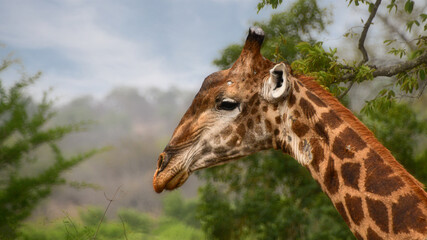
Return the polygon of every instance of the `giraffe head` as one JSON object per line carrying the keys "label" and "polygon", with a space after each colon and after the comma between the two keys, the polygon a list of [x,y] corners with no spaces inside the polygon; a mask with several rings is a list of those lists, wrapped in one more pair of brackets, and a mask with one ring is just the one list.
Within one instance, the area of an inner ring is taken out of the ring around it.
{"label": "giraffe head", "polygon": [[290,68],[283,63],[275,64],[263,57],[260,52],[261,47],[264,37],[264,32],[259,28],[251,28],[240,56],[230,69],[216,72],[206,78],[191,105],[176,128],[170,141],[160,155],[153,181],[153,185],[156,192],[160,192],[164,189],[172,190],[182,185],[191,173],[196,170],[222,164],[251,154],[261,150],[277,147],[276,139],[279,134],[280,129],[272,129],[272,123],[279,123],[280,119],[277,115],[279,103],[286,99],[291,89],[291,85],[288,79],[290,75]]}

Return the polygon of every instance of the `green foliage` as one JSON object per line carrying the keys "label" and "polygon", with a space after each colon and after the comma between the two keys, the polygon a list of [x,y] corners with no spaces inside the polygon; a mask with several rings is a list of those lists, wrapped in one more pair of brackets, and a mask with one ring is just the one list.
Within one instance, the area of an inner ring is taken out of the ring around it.
{"label": "green foliage", "polygon": [[200,191],[201,196],[199,210],[199,217],[202,223],[202,229],[210,239],[319,239],[326,236],[333,236],[337,239],[352,239],[352,235],[328,199],[313,180],[306,169],[301,167],[294,159],[277,151],[268,151],[264,153],[254,154],[244,159],[223,166],[205,170],[201,176],[208,182]]}
{"label": "green foliage", "polygon": [[310,44],[305,42],[300,42],[295,48],[301,53],[301,58],[292,62],[291,66],[295,73],[309,76],[313,76],[318,83],[334,95],[339,96],[348,89],[341,85],[350,79],[346,79],[343,77],[349,74],[355,75],[351,80],[358,83],[373,79],[373,69],[365,65],[358,65],[354,63],[351,66],[340,63],[339,59],[336,55],[337,49],[330,49],[327,52],[323,47],[322,41],[314,44]]}
{"label": "green foliage", "polygon": [[258,8],[258,12],[267,5],[271,5],[273,9],[276,9],[278,5],[282,3],[283,0],[262,0],[260,1],[262,2],[258,3],[257,8]]}
{"label": "green foliage", "polygon": [[182,221],[188,225],[196,228],[200,228],[200,224],[196,217],[197,200],[184,200],[180,192],[178,191],[174,191],[167,194],[163,201],[163,211],[165,216],[176,219]]}
{"label": "green foliage", "polygon": [[[150,233],[150,232],[153,227],[153,219],[148,215],[144,213],[139,212],[133,209],[123,209],[119,210],[118,215],[122,221],[126,223],[132,229],[139,229],[142,233],[146,233],[146,234]],[[99,220],[101,218],[98,218],[98,222]]]}
{"label": "green foliage", "polygon": [[104,214],[104,210],[100,207],[92,207],[92,208],[80,210],[80,218],[82,221],[84,225],[91,225],[96,226],[96,223],[97,225]]}
{"label": "green foliage", "polygon": [[[320,9],[315,0],[299,0],[294,3],[289,11],[273,14],[268,22],[255,22],[254,25],[261,27],[265,33],[265,41],[261,50],[263,55],[268,58],[277,61],[287,61],[292,62],[297,58],[298,53],[295,47],[300,41],[312,41],[308,33],[314,30],[323,31],[326,23],[326,14],[324,9]],[[233,44],[222,50],[220,58],[214,60],[213,63],[221,69],[228,69],[237,59],[243,46],[242,44]]]}
{"label": "green foliage", "polygon": [[153,239],[164,240],[174,239],[193,240],[203,239],[203,234],[200,230],[193,227],[189,226],[182,222],[176,219],[172,218],[166,218],[168,217],[159,219],[158,225],[157,229],[153,230]]}
{"label": "green foliage", "polygon": [[203,187],[199,189],[199,194],[201,198],[198,208],[198,218],[200,219],[203,231],[204,231],[209,239],[234,239],[238,237],[236,235],[234,238],[234,212],[231,208],[229,200],[227,195],[221,191],[210,182],[208,182]]}
{"label": "green foliage", "polygon": [[213,60],[213,64],[217,66],[221,69],[226,69],[231,67],[231,64],[233,64],[239,56],[242,50],[243,46],[238,44],[234,44],[230,45],[222,51],[221,56],[221,58]]}
{"label": "green foliage", "polygon": [[[7,89],[3,86],[3,81],[0,81],[0,204],[0,239],[12,239],[16,237],[16,230],[19,226],[31,213],[38,203],[50,195],[52,187],[66,182],[61,174],[100,151],[98,150],[91,150],[84,153],[69,157],[64,156],[56,143],[68,134],[81,129],[82,124],[74,124],[58,126],[49,126],[48,122],[55,114],[52,110],[52,102],[48,101],[46,94],[40,103],[36,104],[25,94],[25,89],[42,75],[38,73],[29,77],[23,74],[21,79]],[[39,171],[29,171],[34,164],[41,161],[37,156],[36,151],[42,147],[49,147],[52,153],[53,161]],[[0,73],[4,72],[16,61],[6,58],[0,67]]]}
{"label": "green foliage", "polygon": [[414,7],[414,1],[410,0],[407,0],[405,4],[404,8],[407,13],[412,13],[412,11]]}
{"label": "green foliage", "polygon": [[[118,239],[135,240],[145,239],[148,240],[167,240],[171,239],[190,240],[198,240],[204,238],[203,232],[198,228],[188,225],[179,219],[170,217],[163,215],[157,218],[154,218],[147,214],[133,209],[119,209],[117,219],[104,219],[99,229],[96,240],[114,240]],[[98,207],[89,207],[80,211],[79,217],[81,221],[75,220],[68,216],[63,219],[59,219],[53,222],[48,223],[44,222],[33,222],[25,224],[20,230],[21,233],[17,240],[70,240],[93,239],[95,233],[99,222],[105,210]],[[189,202],[183,201],[184,206]]]}

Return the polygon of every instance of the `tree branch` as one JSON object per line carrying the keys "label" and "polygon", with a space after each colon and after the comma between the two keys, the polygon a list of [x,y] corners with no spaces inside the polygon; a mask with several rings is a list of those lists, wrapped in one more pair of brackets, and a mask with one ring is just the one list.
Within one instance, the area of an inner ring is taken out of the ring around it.
{"label": "tree branch", "polygon": [[427,52],[425,52],[422,54],[417,58],[416,59],[400,63],[392,66],[382,67],[377,68],[373,73],[373,77],[383,76],[387,76],[390,77],[405,71],[407,71],[419,66],[422,64],[427,64]]}
{"label": "tree branch", "polygon": [[[369,66],[375,69],[373,73],[373,77],[377,77],[382,76],[391,77],[400,73],[410,70],[419,66],[423,64],[427,64],[427,52],[425,52],[415,59],[408,61],[389,66],[378,67],[374,66]],[[344,80],[349,80],[354,78],[355,77],[355,73],[348,73],[341,78]]]}
{"label": "tree branch", "polygon": [[[369,57],[364,45],[367,35],[369,28],[370,27],[380,5],[382,0],[377,0],[373,6],[373,8],[363,28],[358,44],[358,48],[362,54],[363,55],[363,59],[358,63],[358,68],[367,62],[368,62],[369,58]],[[343,98],[350,90],[354,84],[354,80],[353,79],[355,76],[355,74],[348,74],[343,77],[344,80],[351,80],[350,84],[346,91],[345,91],[336,98],[340,99]]]}
{"label": "tree branch", "polygon": [[381,3],[381,0],[377,0],[373,6],[373,8],[370,15],[363,28],[358,44],[358,48],[361,52],[363,56],[363,58],[359,65],[360,66],[367,62],[369,59],[367,52],[364,46],[365,38],[366,40],[367,33],[377,12],[378,8]]}
{"label": "tree branch", "polygon": [[354,84],[356,82],[352,81],[351,82],[350,84],[344,92],[338,96],[337,97],[338,99],[342,99],[350,90]]}

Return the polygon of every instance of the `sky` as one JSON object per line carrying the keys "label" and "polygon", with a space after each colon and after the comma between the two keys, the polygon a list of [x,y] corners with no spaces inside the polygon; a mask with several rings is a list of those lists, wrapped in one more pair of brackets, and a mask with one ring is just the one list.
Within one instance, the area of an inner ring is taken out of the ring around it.
{"label": "sky", "polygon": [[[206,76],[218,69],[212,64],[213,59],[220,56],[220,50],[232,43],[240,43],[245,37],[252,22],[260,20],[268,20],[271,13],[281,11],[290,5],[291,1],[285,1],[276,11],[267,7],[258,14],[256,7],[258,0],[132,0],[115,1],[111,0],[16,0],[12,1],[0,0],[0,44],[4,45],[0,50],[0,57],[13,53],[14,57],[19,58],[29,75],[41,70],[44,76],[30,89],[30,94],[37,98],[45,91],[52,88],[51,94],[61,102],[65,102],[82,95],[91,95],[99,99],[105,96],[115,87],[134,87],[142,91],[151,87],[166,89],[172,86],[197,90]],[[334,7],[333,23],[320,38],[327,44],[333,45],[335,41],[342,39],[342,35],[349,26],[349,22],[354,18],[344,1],[323,0],[319,2],[321,7]],[[9,84],[17,78],[11,73],[1,77]]]}

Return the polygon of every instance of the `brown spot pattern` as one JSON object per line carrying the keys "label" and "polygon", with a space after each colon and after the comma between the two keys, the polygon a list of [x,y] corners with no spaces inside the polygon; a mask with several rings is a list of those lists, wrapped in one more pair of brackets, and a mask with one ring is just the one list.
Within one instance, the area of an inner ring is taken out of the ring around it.
{"label": "brown spot pattern", "polygon": [[292,107],[296,102],[296,96],[295,98],[294,94],[291,93],[289,97],[288,103],[288,107]]}
{"label": "brown spot pattern", "polygon": [[244,137],[246,132],[245,126],[242,122],[241,125],[240,123],[236,130],[237,134],[242,138]]}
{"label": "brown spot pattern", "polygon": [[327,107],[327,105],[318,97],[312,93],[310,92],[308,92],[306,93],[309,99],[318,106],[321,107]]}
{"label": "brown spot pattern", "polygon": [[291,126],[293,132],[299,137],[301,138],[309,131],[309,127],[305,124],[297,120],[294,123],[293,121],[292,128]]}
{"label": "brown spot pattern", "polygon": [[230,147],[232,147],[236,146],[236,144],[239,138],[237,136],[233,136],[229,141],[227,141],[226,145]]}
{"label": "brown spot pattern", "polygon": [[298,118],[301,116],[300,112],[298,110],[294,110],[293,113],[293,117]]}
{"label": "brown spot pattern", "polygon": [[365,185],[366,191],[380,195],[385,196],[389,195],[393,192],[399,189],[404,186],[404,184],[400,177],[396,176],[390,176],[393,172],[392,168],[384,163],[380,156],[375,152],[371,149],[367,156],[365,160],[366,176],[366,180]]}
{"label": "brown spot pattern", "polygon": [[349,226],[350,226],[350,222],[346,212],[344,206],[341,202],[337,202],[335,205],[336,208],[339,213],[347,224]]}
{"label": "brown spot pattern", "polygon": [[299,104],[304,114],[308,119],[312,118],[315,114],[315,110],[313,106],[310,102],[303,98],[301,98]]}
{"label": "brown spot pattern", "polygon": [[281,117],[280,116],[276,116],[275,119],[276,124],[280,124],[281,122]]}
{"label": "brown spot pattern", "polygon": [[267,130],[268,132],[272,132],[272,126],[271,122],[267,119],[266,118],[264,122],[265,122],[266,131]]}
{"label": "brown spot pattern", "polygon": [[324,176],[324,183],[327,189],[330,194],[334,194],[338,192],[339,186],[339,179],[337,171],[335,169],[334,161],[332,157],[330,157],[328,163]]}
{"label": "brown spot pattern", "polygon": [[317,134],[320,137],[324,140],[326,144],[329,144],[329,136],[325,129],[325,128],[324,124],[320,121],[315,124],[314,129]]}
{"label": "brown spot pattern", "polygon": [[322,161],[323,163],[324,157],[324,152],[322,147],[317,139],[312,139],[311,138],[310,143],[312,147],[312,152],[313,158],[311,162],[311,163],[314,168],[316,172],[319,172],[319,166]]}
{"label": "brown spot pattern", "polygon": [[350,145],[352,150],[358,151],[363,150],[367,146],[366,142],[362,140],[358,134],[352,129],[348,127],[339,135],[339,136],[344,142],[346,145]]}
{"label": "brown spot pattern", "polygon": [[212,147],[206,142],[205,141],[204,147],[202,149],[201,153],[200,153],[202,156],[212,151]]}
{"label": "brown spot pattern", "polygon": [[338,135],[334,141],[332,148],[332,152],[339,158],[341,159],[348,158],[352,158],[354,157],[354,153],[346,149],[346,145],[340,137]]}
{"label": "brown spot pattern", "polygon": [[249,105],[253,105],[254,104],[256,99],[258,99],[258,93],[257,93],[253,95],[250,99],[248,103]]}
{"label": "brown spot pattern", "polygon": [[233,128],[231,126],[227,126],[227,127],[223,129],[220,133],[221,137],[224,139],[228,137],[232,132]]}
{"label": "brown spot pattern", "polygon": [[364,218],[364,213],[362,207],[362,199],[358,197],[353,197],[348,194],[346,194],[345,199],[345,204],[348,211],[352,220],[356,225],[360,225],[361,222]]}
{"label": "brown spot pattern", "polygon": [[412,229],[418,232],[425,234],[427,233],[427,221],[426,217],[418,206],[419,202],[420,204],[420,199],[415,195],[407,195],[399,198],[398,202],[393,204],[392,208],[393,224],[393,229],[394,233],[409,233],[410,229]]}
{"label": "brown spot pattern", "polygon": [[251,115],[253,115],[257,113],[258,111],[259,110],[255,107],[253,107],[251,111]]}
{"label": "brown spot pattern", "polygon": [[339,118],[333,110],[328,111],[330,112],[324,113],[321,116],[321,117],[326,124],[332,129],[334,129],[340,126],[343,122],[341,118]]}
{"label": "brown spot pattern", "polygon": [[224,147],[217,147],[213,149],[214,154],[219,155],[223,155],[227,153],[227,149]]}
{"label": "brown spot pattern", "polygon": [[372,199],[371,199],[367,197],[366,199],[369,215],[375,222],[380,229],[384,232],[388,233],[389,231],[388,222],[389,224],[388,218],[388,214],[386,206],[383,202]]}
{"label": "brown spot pattern", "polygon": [[341,167],[341,174],[345,185],[353,188],[357,190],[359,190],[359,186],[358,183],[359,181],[361,164],[357,163],[344,163]]}
{"label": "brown spot pattern", "polygon": [[353,158],[354,156],[354,151],[358,151],[363,150],[367,146],[366,142],[362,140],[356,132],[352,129],[348,127],[342,131],[338,137],[335,140],[333,144],[333,150],[332,150],[335,155],[341,159],[348,158]]}
{"label": "brown spot pattern", "polygon": [[368,228],[367,235],[367,240],[382,240],[384,239],[380,237],[375,231],[370,228]]}
{"label": "brown spot pattern", "polygon": [[364,240],[362,236],[356,231],[355,230],[354,234],[357,240]]}
{"label": "brown spot pattern", "polygon": [[300,89],[298,85],[297,84],[293,84],[293,86],[295,90],[295,91],[299,93],[300,91]]}
{"label": "brown spot pattern", "polygon": [[268,107],[266,105],[262,107],[262,109],[265,113],[266,112],[268,111]]}
{"label": "brown spot pattern", "polygon": [[252,129],[254,124],[252,119],[250,117],[247,121],[247,125],[248,129]]}

